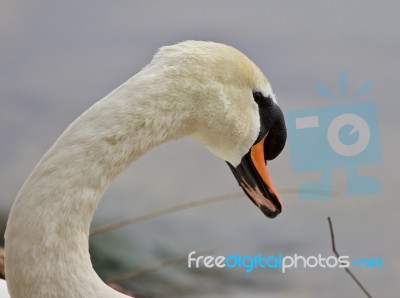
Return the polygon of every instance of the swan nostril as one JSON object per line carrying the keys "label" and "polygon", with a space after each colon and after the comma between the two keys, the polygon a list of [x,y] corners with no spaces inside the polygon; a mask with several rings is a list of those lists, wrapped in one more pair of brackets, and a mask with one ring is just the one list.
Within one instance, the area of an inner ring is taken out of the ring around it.
{"label": "swan nostril", "polygon": [[287,136],[285,128],[279,127],[280,128],[273,127],[269,132],[269,133],[265,140],[264,151],[265,160],[272,160],[276,158],[282,151],[285,145]]}

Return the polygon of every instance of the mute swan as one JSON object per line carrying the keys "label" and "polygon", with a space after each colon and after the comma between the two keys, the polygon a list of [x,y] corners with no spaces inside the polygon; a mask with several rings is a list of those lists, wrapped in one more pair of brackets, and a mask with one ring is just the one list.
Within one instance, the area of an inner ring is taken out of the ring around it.
{"label": "mute swan", "polygon": [[186,41],[175,45],[162,47],[149,64],[138,73],[87,110],[71,124],[39,162],[20,190],[10,212],[5,238],[5,250],[6,278],[11,296],[15,298],[56,297],[95,298],[128,297],[106,286],[93,270],[88,249],[88,237],[91,220],[96,207],[104,191],[111,181],[133,161],[153,147],[165,142],[189,135],[207,146],[212,153],[226,161],[246,194],[267,217],[274,217],[281,212],[280,198],[267,170],[266,161],[275,158],[283,149],[286,139],[286,130],[282,111],[278,106],[270,84],[257,66],[238,50],[224,44],[198,41]]}

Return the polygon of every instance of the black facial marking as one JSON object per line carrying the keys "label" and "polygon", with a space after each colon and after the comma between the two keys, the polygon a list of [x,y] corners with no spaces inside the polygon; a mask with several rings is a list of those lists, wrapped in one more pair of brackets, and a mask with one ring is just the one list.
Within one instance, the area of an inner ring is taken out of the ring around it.
{"label": "black facial marking", "polygon": [[258,137],[255,143],[258,143],[268,132],[268,135],[265,140],[264,154],[266,160],[271,160],[278,156],[283,149],[286,141],[287,135],[286,127],[283,113],[279,106],[274,102],[270,96],[267,97],[263,96],[261,92],[255,91],[253,94],[254,101],[258,104],[259,109],[260,121],[260,132]]}

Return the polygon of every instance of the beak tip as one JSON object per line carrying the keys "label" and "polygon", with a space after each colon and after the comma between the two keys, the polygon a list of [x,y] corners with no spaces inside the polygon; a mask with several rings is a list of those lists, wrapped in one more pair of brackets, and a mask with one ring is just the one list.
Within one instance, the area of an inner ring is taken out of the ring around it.
{"label": "beak tip", "polygon": [[272,219],[275,218],[281,213],[282,209],[280,204],[276,206],[278,208],[274,210],[273,210],[263,205],[264,206],[260,206],[260,209],[265,216]]}

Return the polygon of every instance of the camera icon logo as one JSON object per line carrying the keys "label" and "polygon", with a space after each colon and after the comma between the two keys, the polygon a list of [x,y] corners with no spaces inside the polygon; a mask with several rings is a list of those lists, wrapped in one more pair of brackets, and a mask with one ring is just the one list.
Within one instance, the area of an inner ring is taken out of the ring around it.
{"label": "camera icon logo", "polygon": [[[357,168],[364,165],[378,163],[382,160],[376,108],[376,104],[371,101],[340,104],[315,108],[290,111],[286,115],[292,164],[293,170],[298,173],[321,171],[321,180],[308,182],[300,187],[299,195],[301,199],[323,199],[332,198],[333,191],[332,186],[332,171],[337,168],[345,168],[347,172],[347,193],[351,195],[376,195],[380,193],[380,182],[371,177],[357,175]],[[350,99],[354,99],[360,96],[372,86],[368,82],[358,90]],[[342,96],[344,96],[347,79],[347,73],[340,73]],[[325,96],[335,99],[331,93],[319,84],[316,89]]]}
{"label": "camera icon logo", "polygon": [[[328,142],[331,148],[338,154],[344,156],[355,156],[363,152],[367,147],[369,143],[370,139],[370,131],[369,127],[367,123],[363,118],[356,114],[346,113],[348,114],[342,114],[336,117],[330,124],[328,128],[327,136]],[[346,144],[346,142],[341,140],[339,133],[346,126],[352,127],[351,133],[347,134],[348,138],[351,138],[351,135],[358,132],[359,136],[356,141],[351,144]]]}

